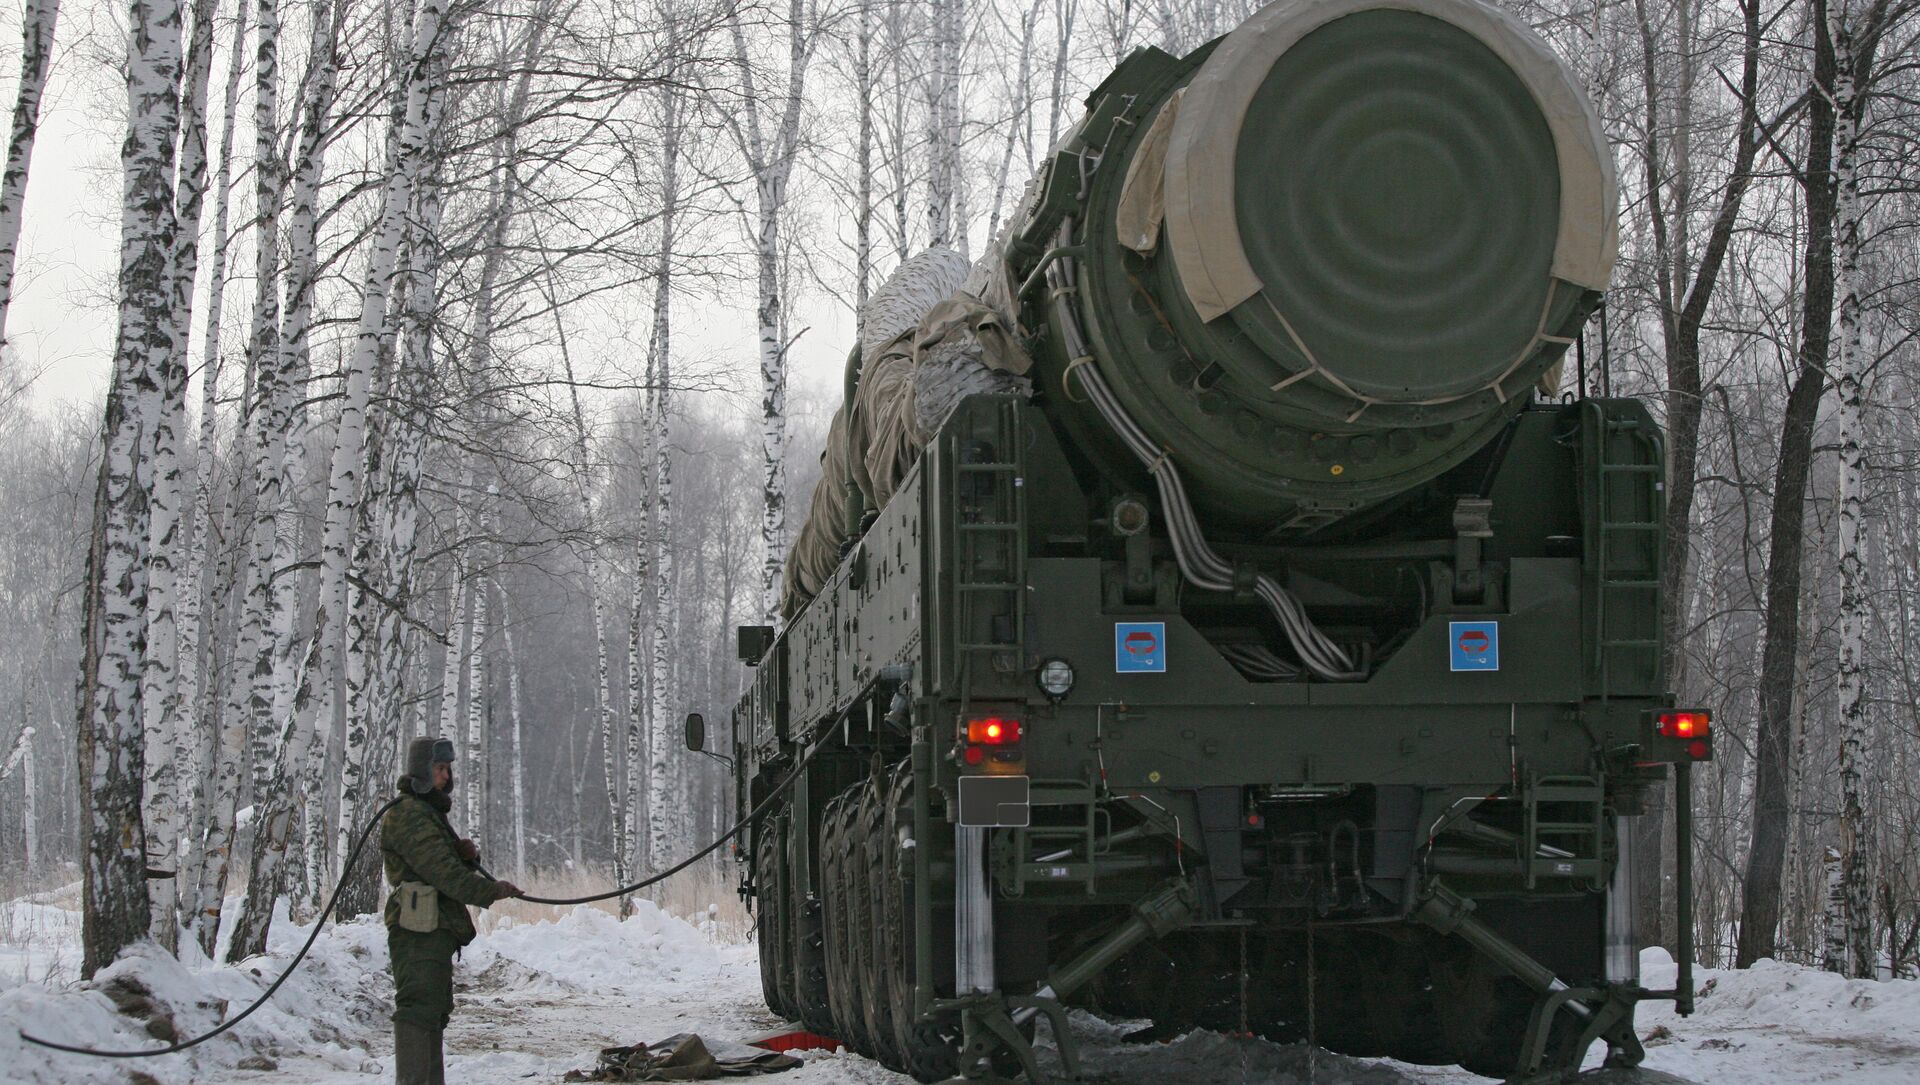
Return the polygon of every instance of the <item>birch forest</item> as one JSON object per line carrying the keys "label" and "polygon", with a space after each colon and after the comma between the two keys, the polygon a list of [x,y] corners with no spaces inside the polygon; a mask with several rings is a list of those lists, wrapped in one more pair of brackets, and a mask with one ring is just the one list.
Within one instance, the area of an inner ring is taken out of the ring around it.
{"label": "birch forest", "polygon": [[[859,304],[896,264],[933,244],[977,255],[1093,86],[1133,48],[1193,49],[1244,18],[1247,0],[25,0],[6,11],[13,107],[0,208],[0,896],[82,883],[88,974],[145,937],[181,955],[255,954],[273,921],[314,916],[414,735],[448,735],[461,751],[454,816],[495,872],[524,886],[606,887],[672,864],[731,822],[727,767],[683,749],[680,719],[700,710],[726,751],[728,712],[749,673],[734,660],[734,626],[776,622],[783,552],[807,503]],[[1711,966],[1784,958],[1871,978],[1920,971],[1920,62],[1917,0],[1504,0],[1583,76],[1611,139],[1622,189],[1622,264],[1579,353],[1587,393],[1644,396],[1669,429],[1667,628],[1677,701],[1713,707],[1720,755],[1696,774],[1697,942]],[[71,224],[40,209],[62,190],[80,190],[119,240],[111,273],[74,296],[37,299],[66,325],[111,328],[79,394],[53,395],[43,376],[66,348],[59,325],[20,326]],[[1670,812],[1639,819],[1643,939],[1675,944]],[[54,110],[91,143],[50,160],[35,139]],[[354,915],[380,905],[376,865],[361,865],[344,899]]]}

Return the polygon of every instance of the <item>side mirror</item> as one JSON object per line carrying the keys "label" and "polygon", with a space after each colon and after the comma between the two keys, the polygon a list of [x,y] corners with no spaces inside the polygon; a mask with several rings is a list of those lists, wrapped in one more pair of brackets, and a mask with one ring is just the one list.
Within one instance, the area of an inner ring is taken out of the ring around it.
{"label": "side mirror", "polygon": [[691,751],[698,752],[704,752],[705,727],[703,714],[696,712],[688,714],[685,721],[685,739],[687,748]]}
{"label": "side mirror", "polygon": [[774,643],[774,627],[767,625],[744,625],[737,627],[737,657],[739,661],[750,666],[757,665]]}

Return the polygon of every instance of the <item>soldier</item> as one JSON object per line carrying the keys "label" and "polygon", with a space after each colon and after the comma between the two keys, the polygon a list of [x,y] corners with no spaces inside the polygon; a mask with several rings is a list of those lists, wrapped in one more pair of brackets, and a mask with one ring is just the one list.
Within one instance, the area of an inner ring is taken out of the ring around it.
{"label": "soldier", "polygon": [[486,907],[501,899],[520,896],[521,890],[509,882],[492,879],[479,869],[477,846],[456,835],[447,817],[451,804],[453,744],[448,738],[414,738],[407,751],[406,770],[397,785],[404,799],[383,815],[381,826],[381,844],[387,881],[395,887],[384,909],[395,989],[395,1078],[397,1085],[445,1085],[442,1039],[453,1008],[452,963],[454,955],[477,935],[466,906]]}

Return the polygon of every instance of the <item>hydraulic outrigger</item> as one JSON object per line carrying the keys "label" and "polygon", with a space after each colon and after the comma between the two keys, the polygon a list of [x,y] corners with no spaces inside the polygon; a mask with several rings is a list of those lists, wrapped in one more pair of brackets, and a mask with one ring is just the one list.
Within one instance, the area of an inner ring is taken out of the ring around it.
{"label": "hydraulic outrigger", "polygon": [[[1196,910],[1193,885],[1182,877],[1168,880],[1136,904],[1129,919],[1053,974],[1032,996],[1007,995],[992,990],[991,933],[982,830],[956,826],[956,855],[960,885],[956,911],[956,975],[962,978],[960,997],[934,1000],[927,990],[920,1001],[926,1013],[959,1015],[964,1030],[957,1075],[940,1085],[1013,1085],[994,1071],[995,1057],[1004,1053],[1017,1060],[1030,1085],[1057,1085],[1080,1080],[1078,1054],[1061,1002],[1143,941],[1164,936],[1187,925]],[[1437,933],[1459,937],[1540,995],[1528,1022],[1520,1058],[1508,1085],[1544,1085],[1576,1076],[1587,1049],[1598,1040],[1609,1045],[1604,1067],[1617,1070],[1639,1067],[1646,1053],[1633,1028],[1633,1008],[1641,1001],[1671,1000],[1682,1017],[1694,1013],[1693,959],[1691,764],[1683,759],[1674,765],[1678,943],[1676,983],[1672,989],[1652,990],[1630,982],[1571,988],[1540,962],[1472,916],[1475,903],[1431,879],[1409,918]],[[1055,1036],[1063,1077],[1042,1070],[1026,1026],[1044,1013]],[[916,803],[917,826],[926,826],[924,799]],[[923,871],[916,885],[927,886]]]}

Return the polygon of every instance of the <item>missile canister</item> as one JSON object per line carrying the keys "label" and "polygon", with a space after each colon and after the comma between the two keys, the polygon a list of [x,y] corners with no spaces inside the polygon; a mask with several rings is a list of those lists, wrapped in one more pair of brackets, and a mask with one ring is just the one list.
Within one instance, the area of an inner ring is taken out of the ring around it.
{"label": "missile canister", "polygon": [[1607,285],[1617,246],[1615,177],[1605,137],[1581,86],[1541,40],[1513,17],[1476,0],[1282,0],[1184,60],[1150,49],[1135,54],[1089,96],[1087,117],[1052,157],[1006,247],[1006,269],[1023,328],[1040,331],[1033,375],[1058,419],[1109,471],[1138,478],[1138,464],[1119,447],[1108,421],[1086,406],[1053,302],[1071,266],[1070,304],[1083,330],[1085,352],[1139,428],[1178,465],[1205,520],[1259,530],[1308,531],[1432,481],[1489,442],[1534,390],[1557,379],[1559,362]]}

